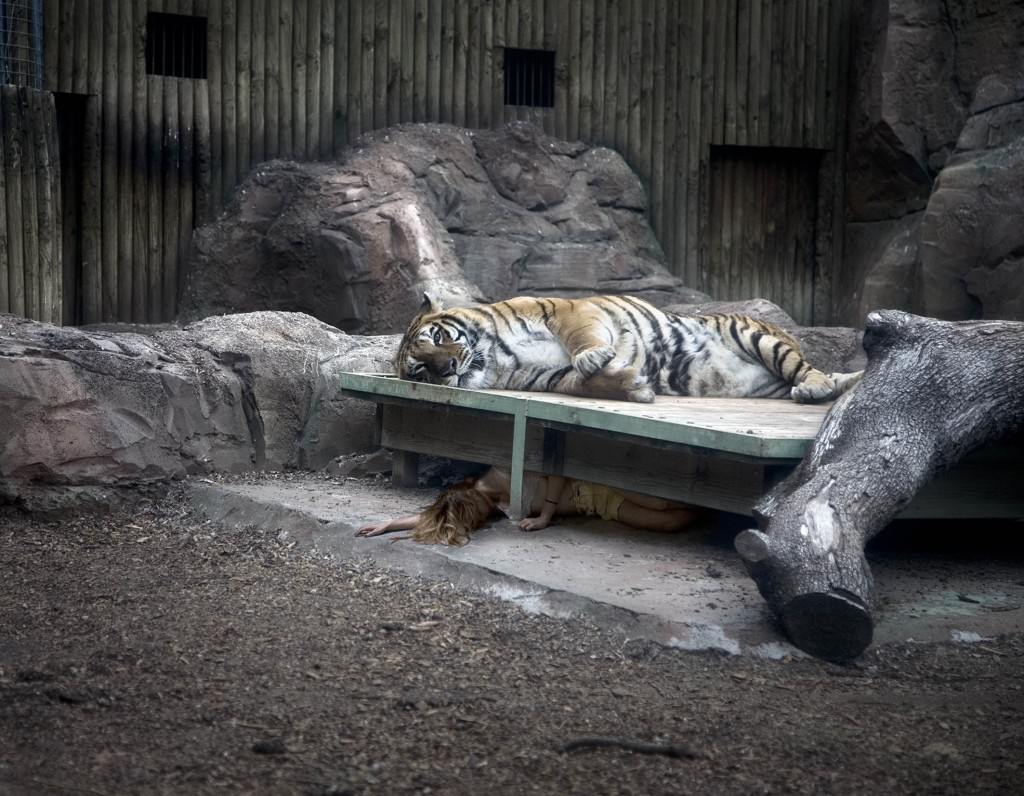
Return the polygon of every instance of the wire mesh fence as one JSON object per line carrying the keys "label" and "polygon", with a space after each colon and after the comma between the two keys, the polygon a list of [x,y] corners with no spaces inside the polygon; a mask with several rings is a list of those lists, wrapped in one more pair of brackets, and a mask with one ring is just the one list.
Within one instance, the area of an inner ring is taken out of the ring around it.
{"label": "wire mesh fence", "polygon": [[41,89],[43,82],[43,19],[42,0],[0,0],[0,84],[9,84]]}

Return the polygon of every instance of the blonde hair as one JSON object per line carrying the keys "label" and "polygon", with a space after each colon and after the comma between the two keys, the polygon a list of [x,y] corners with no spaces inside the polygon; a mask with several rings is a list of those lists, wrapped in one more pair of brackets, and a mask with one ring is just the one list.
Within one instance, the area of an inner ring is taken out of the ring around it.
{"label": "blonde hair", "polygon": [[496,508],[495,502],[475,488],[476,479],[470,479],[453,486],[441,493],[433,503],[421,512],[420,517],[412,531],[411,538],[417,542],[427,544],[445,544],[459,546],[466,544],[471,533],[484,525]]}

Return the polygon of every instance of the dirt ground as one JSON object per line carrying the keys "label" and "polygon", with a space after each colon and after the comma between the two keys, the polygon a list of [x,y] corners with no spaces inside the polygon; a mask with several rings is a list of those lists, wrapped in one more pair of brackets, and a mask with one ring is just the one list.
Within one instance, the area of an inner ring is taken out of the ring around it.
{"label": "dirt ground", "polygon": [[[0,519],[0,794],[239,793],[649,794],[668,793],[1024,793],[1024,636],[1007,636],[969,645],[898,645],[872,650],[855,664],[840,666],[806,659],[774,661],[675,651],[627,643],[583,623],[526,615],[511,606],[362,565],[307,558],[258,529],[222,530],[191,514],[180,493],[104,516],[86,515],[44,522],[12,514]],[[566,744],[595,735],[655,745],[664,753],[647,754],[611,746],[564,751]]]}

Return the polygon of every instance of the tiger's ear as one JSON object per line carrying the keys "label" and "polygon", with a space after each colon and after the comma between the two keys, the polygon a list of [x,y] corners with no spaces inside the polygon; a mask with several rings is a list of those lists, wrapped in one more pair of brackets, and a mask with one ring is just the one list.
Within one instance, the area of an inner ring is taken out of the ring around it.
{"label": "tiger's ear", "polygon": [[434,300],[426,291],[423,295],[423,301],[420,306],[419,311],[420,314],[434,313],[439,312],[443,309],[443,303],[439,300]]}

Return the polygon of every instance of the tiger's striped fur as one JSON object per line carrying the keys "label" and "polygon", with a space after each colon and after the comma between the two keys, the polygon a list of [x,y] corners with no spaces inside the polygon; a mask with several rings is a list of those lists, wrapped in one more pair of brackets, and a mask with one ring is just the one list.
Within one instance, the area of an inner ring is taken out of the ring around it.
{"label": "tiger's striped fur", "polygon": [[686,317],[662,311],[642,300],[626,296],[597,296],[583,299],[519,297],[487,305],[444,310],[428,297],[402,339],[395,361],[395,371],[400,378],[465,388],[550,391],[592,397],[651,402],[656,394],[705,397],[788,397],[804,403],[831,400],[858,382],[861,374],[826,374],[813,368],[802,356],[797,342],[782,329],[742,314]]}

